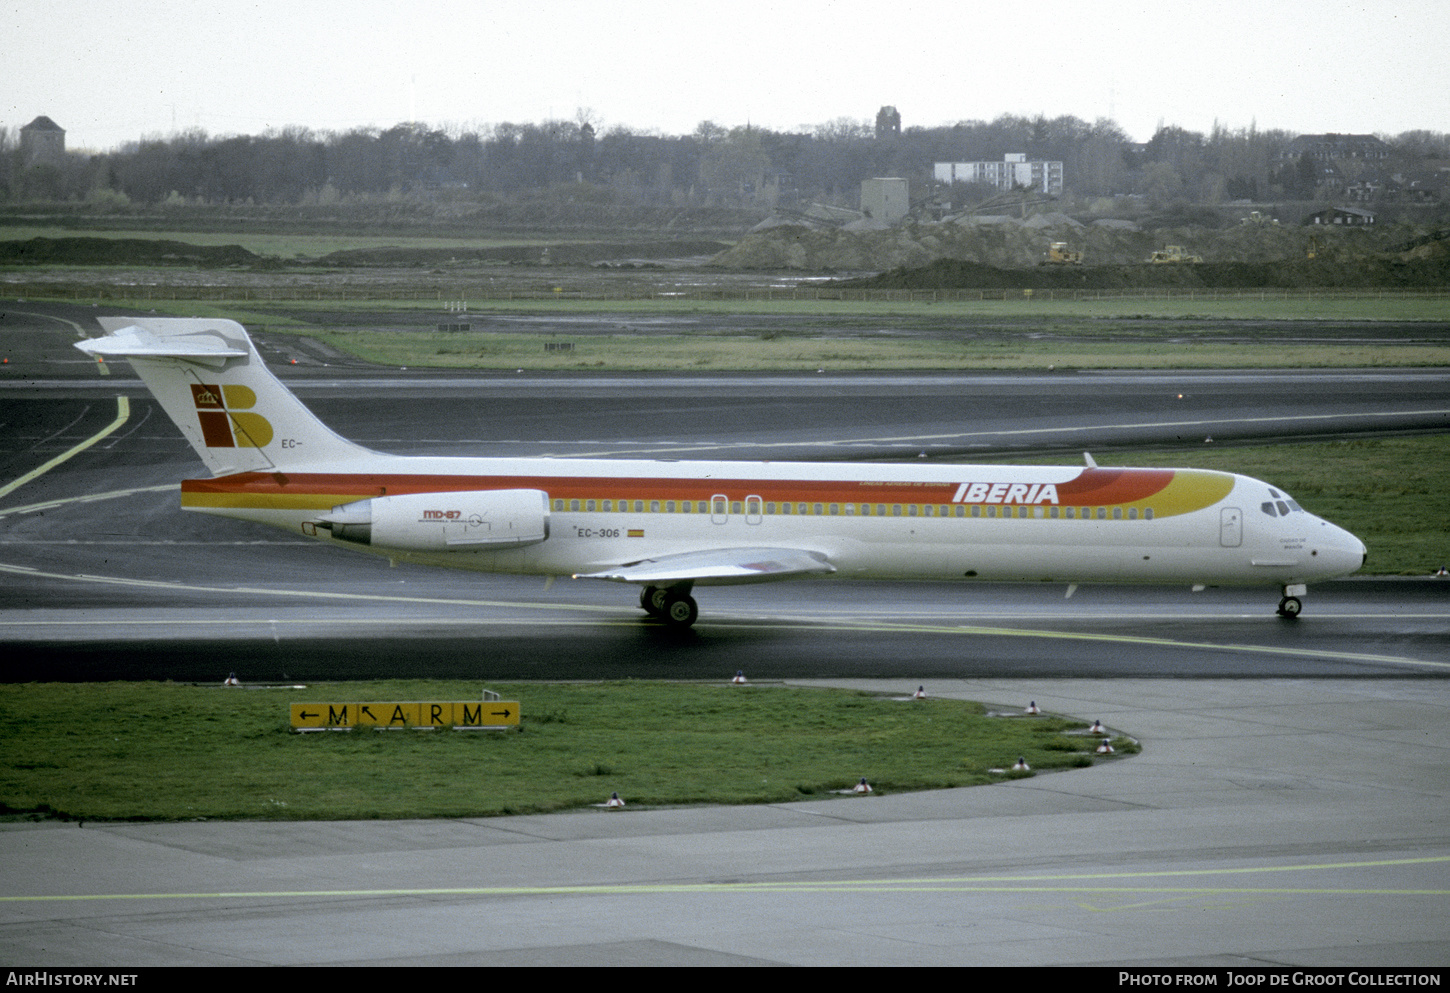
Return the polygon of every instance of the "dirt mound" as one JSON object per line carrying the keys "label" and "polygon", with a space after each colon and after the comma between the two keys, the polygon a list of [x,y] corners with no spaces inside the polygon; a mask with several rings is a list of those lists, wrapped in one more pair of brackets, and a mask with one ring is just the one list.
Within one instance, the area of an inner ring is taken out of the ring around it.
{"label": "dirt mound", "polygon": [[923,289],[1115,289],[1136,288],[1225,289],[1334,287],[1357,288],[1444,288],[1450,285],[1450,258],[1424,259],[1383,258],[1342,261],[1327,259],[1268,262],[1233,262],[1190,264],[1146,264],[1099,266],[1038,266],[1027,268],[1001,268],[953,259],[940,259],[920,267],[898,267],[874,277],[842,281],[841,285],[852,288]]}
{"label": "dirt mound", "polygon": [[145,239],[117,239],[93,237],[51,238],[37,237],[29,240],[0,242],[0,265],[109,265],[214,267],[254,265],[262,261],[261,257],[237,245],[201,246],[172,241]]}
{"label": "dirt mound", "polygon": [[754,231],[711,261],[717,266],[746,269],[794,269],[881,270],[899,266],[924,265],[938,258],[950,258],[1002,267],[1032,265],[1045,258],[1050,243],[1066,240],[1073,249],[1083,251],[1090,262],[1130,263],[1143,260],[1156,247],[1161,247],[1160,234],[1103,226],[1084,226],[1070,220],[1054,224],[1003,216],[999,217],[971,217],[932,223],[918,222],[884,230],[865,231],[789,224]]}
{"label": "dirt mound", "polygon": [[428,249],[389,247],[337,251],[315,260],[314,265],[326,267],[419,267],[430,268],[463,263],[585,265],[608,261],[660,259],[714,255],[728,247],[722,242],[697,240],[604,243],[594,242],[501,246],[475,249],[463,248],[444,248]]}
{"label": "dirt mound", "polygon": [[[713,265],[742,269],[809,269],[883,272],[879,277],[854,281],[847,285],[911,288],[1104,288],[1134,287],[1233,288],[1266,287],[1443,287],[1450,284],[1444,241],[1432,240],[1404,252],[1405,239],[1424,232],[1410,227],[1350,230],[1273,224],[1136,230],[1132,225],[1057,223],[1006,217],[967,217],[935,223],[913,222],[881,232],[785,225],[755,231],[712,260]],[[1186,254],[1204,259],[1201,264],[1145,264],[1150,254],[1167,245],[1183,246]],[[1084,265],[1042,265],[1051,242],[1066,242],[1071,250],[1083,253]]]}

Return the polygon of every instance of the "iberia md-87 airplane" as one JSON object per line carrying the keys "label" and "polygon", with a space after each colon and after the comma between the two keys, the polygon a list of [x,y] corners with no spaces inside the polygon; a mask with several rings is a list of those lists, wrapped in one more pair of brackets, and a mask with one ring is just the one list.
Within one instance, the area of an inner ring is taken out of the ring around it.
{"label": "iberia md-87 airplane", "polygon": [[332,432],[271,374],[242,326],[226,319],[100,318],[106,336],[76,344],[98,358],[127,359],[214,475],[180,483],[183,509],[269,524],[319,540],[412,562],[489,572],[562,576],[637,584],[642,609],[672,626],[689,627],[698,617],[692,588],[813,577],[1063,583],[1068,587],[1097,582],[1281,587],[1280,615],[1297,617],[1307,582],[1352,573],[1363,565],[1367,549],[1354,535],[1309,513],[1272,485],[1246,476],[1203,470],[1098,467],[1089,456],[1084,467],[405,457],[368,450]]}

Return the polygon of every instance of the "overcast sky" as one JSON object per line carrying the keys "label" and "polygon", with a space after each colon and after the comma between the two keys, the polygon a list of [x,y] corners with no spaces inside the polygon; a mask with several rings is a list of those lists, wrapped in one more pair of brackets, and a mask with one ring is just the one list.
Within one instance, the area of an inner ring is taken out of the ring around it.
{"label": "overcast sky", "polygon": [[871,121],[882,104],[898,107],[904,128],[1013,114],[1115,119],[1134,140],[1146,141],[1161,122],[1207,132],[1216,119],[1226,127],[1395,134],[1412,129],[1450,132],[1450,3],[1445,0],[1212,0],[1206,3],[1115,0],[919,0],[816,0],[697,3],[690,0],[474,0],[470,2],[334,0],[0,0],[0,125],[15,129],[44,113],[67,130],[67,147],[104,150],[138,138],[198,127],[213,135],[252,134],[293,125],[325,131],[417,120],[438,128],[575,118],[582,107],[600,132],[617,125],[670,134],[690,133],[701,120],[793,131],[843,117]]}

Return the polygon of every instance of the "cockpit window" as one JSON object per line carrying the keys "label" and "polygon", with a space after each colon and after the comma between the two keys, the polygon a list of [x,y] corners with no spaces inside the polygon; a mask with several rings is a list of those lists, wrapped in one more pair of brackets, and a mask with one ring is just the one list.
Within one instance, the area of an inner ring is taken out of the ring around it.
{"label": "cockpit window", "polygon": [[1262,512],[1271,517],[1286,516],[1294,512],[1303,512],[1303,508],[1291,498],[1272,488],[1268,488],[1268,492],[1272,496],[1273,500],[1262,503],[1261,508]]}

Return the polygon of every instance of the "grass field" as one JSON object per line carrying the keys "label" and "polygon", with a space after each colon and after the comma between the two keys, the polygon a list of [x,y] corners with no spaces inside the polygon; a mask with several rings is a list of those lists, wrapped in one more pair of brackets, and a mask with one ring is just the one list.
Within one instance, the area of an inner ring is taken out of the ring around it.
{"label": "grass field", "polygon": [[[310,300],[303,290],[283,303],[269,303],[262,293],[213,300],[211,292],[197,299],[166,299],[163,292],[139,292],[134,305],[169,314],[242,318],[236,315],[254,313],[261,322],[311,310],[326,314],[339,311],[436,313],[440,320],[467,319],[445,307],[466,304],[469,312],[583,315],[591,314],[698,315],[747,313],[848,323],[884,319],[905,319],[951,329],[972,321],[1038,320],[1100,336],[1137,337],[1131,322],[1144,319],[1191,322],[1260,321],[1450,322],[1450,295],[1327,291],[1321,295],[1285,295],[1271,291],[1247,291],[1231,296],[1166,296],[1151,291],[1092,299],[995,298],[931,300],[929,291],[879,291],[869,298],[837,299],[812,295],[829,291],[809,288],[776,290],[733,288],[720,298],[708,290],[684,291],[678,296],[642,296],[635,288],[615,294],[607,283],[571,286],[565,270],[559,274],[561,295],[539,296],[534,288],[511,297],[506,289],[493,289],[490,296],[469,297],[466,280],[428,294],[435,298],[370,296],[364,286],[344,299],[329,296]],[[72,302],[125,307],[128,301],[113,295],[103,298],[78,298]],[[1198,335],[1215,336],[1201,324],[1190,329]],[[1104,321],[1121,322],[1119,328],[1108,327]]]}
{"label": "grass field", "polygon": [[[1450,345],[1407,344],[1286,346],[1277,343],[1126,341],[1021,340],[956,341],[933,339],[872,341],[854,337],[804,336],[790,333],[750,337],[722,334],[668,335],[537,335],[411,331],[389,332],[305,330],[295,325],[284,329],[305,334],[371,362],[389,366],[450,368],[639,371],[677,371],[952,370],[1216,368],[1351,368],[1450,365]],[[562,342],[572,345],[568,352],[545,349]]]}
{"label": "grass field", "polygon": [[[420,307],[417,301],[298,301],[276,306],[252,301],[154,301],[159,313],[232,318],[254,329],[305,334],[371,362],[396,367],[633,371],[788,371],[892,369],[1011,370],[1130,368],[1315,368],[1430,367],[1450,365],[1450,342],[1438,324],[1450,321],[1450,299],[1397,297],[1384,299],[1183,301],[1143,299],[1068,303],[799,301],[524,300],[471,302],[469,313],[498,312],[577,317],[591,314],[695,317],[696,329],[684,334],[570,334],[566,324],[528,334],[337,328],[333,320],[339,311],[353,312],[385,326],[390,314],[408,314],[416,327],[419,312],[435,314],[437,322],[467,322],[468,314]],[[1241,322],[1313,321],[1319,308],[1336,321],[1427,322],[1426,333],[1375,337],[1372,326],[1326,333],[1290,324],[1255,329]],[[710,327],[709,314],[780,315],[781,326],[752,333]]]}
{"label": "grass field", "polygon": [[[0,813],[80,819],[323,819],[486,816],[598,806],[616,790],[630,807],[706,803],[773,803],[830,796],[866,777],[877,794],[982,784],[1031,774],[1010,771],[1020,755],[1037,771],[1092,765],[1097,740],[1081,733],[1085,723],[1056,717],[993,717],[972,701],[890,699],[853,692],[781,687],[638,682],[490,686],[521,705],[521,732],[369,731],[299,735],[288,732],[289,703],[336,700],[478,699],[479,683],[399,681],[253,690],[146,683],[0,685]],[[1137,751],[1132,741],[1114,739],[1119,755]]]}

